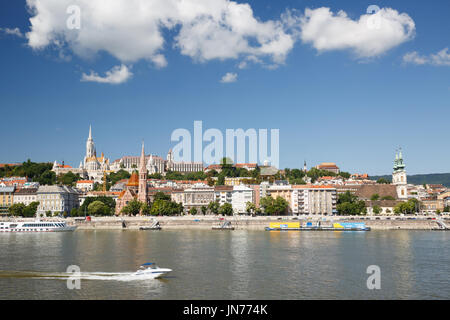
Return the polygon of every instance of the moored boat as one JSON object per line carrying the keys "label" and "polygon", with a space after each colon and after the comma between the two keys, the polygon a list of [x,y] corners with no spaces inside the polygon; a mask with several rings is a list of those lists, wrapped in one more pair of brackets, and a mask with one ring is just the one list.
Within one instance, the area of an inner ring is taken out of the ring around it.
{"label": "moored boat", "polygon": [[269,226],[264,229],[267,231],[370,231],[370,227],[368,227],[363,223],[349,223],[343,222],[337,223],[333,223],[329,225],[324,225],[319,222],[315,225],[312,224],[312,222],[307,222],[306,225],[301,225],[300,222],[286,222],[288,223],[271,222]]}
{"label": "moored boat", "polygon": [[68,226],[65,221],[44,221],[36,220],[31,222],[9,221],[0,221],[0,232],[8,233],[29,232],[68,232],[73,231],[78,227],[74,226]]}

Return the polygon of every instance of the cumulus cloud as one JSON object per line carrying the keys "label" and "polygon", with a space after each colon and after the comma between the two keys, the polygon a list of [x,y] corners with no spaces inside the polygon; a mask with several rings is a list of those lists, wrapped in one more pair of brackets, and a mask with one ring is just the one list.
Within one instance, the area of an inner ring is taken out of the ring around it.
{"label": "cumulus cloud", "polygon": [[309,43],[319,52],[334,50],[351,50],[360,58],[368,58],[378,56],[395,47],[411,39],[415,36],[415,24],[412,18],[405,13],[400,13],[392,8],[383,8],[373,14],[365,14],[360,16],[358,20],[353,20],[347,16],[346,12],[340,11],[336,14],[332,13],[329,8],[322,7],[317,9],[306,9],[304,14],[300,19],[300,37],[304,43]]}
{"label": "cumulus cloud", "polygon": [[282,21],[261,21],[255,17],[250,5],[227,0],[117,0],[106,3],[102,0],[79,0],[75,3],[80,7],[81,19],[81,29],[68,29],[67,22],[69,16],[66,12],[67,8],[73,4],[73,0],[27,0],[27,4],[32,14],[31,21],[31,31],[27,33],[28,45],[34,49],[42,49],[57,41],[63,41],[79,56],[88,57],[104,50],[124,63],[134,62],[141,59],[146,59],[153,62],[159,67],[164,67],[167,63],[162,52],[166,44],[163,34],[164,29],[176,29],[175,46],[181,53],[199,61],[234,59],[249,55],[269,58],[275,63],[283,63],[289,51],[293,48],[294,42],[293,36],[285,32]]}
{"label": "cumulus cloud", "polygon": [[114,66],[111,70],[107,71],[104,77],[99,76],[98,74],[92,71],[90,74],[82,74],[81,82],[93,82],[113,84],[118,84],[126,82],[127,80],[131,78],[133,74],[126,65]]}
{"label": "cumulus cloud", "polygon": [[24,36],[20,30],[20,29],[16,27],[17,28],[0,28],[0,32],[3,32],[4,34],[17,36],[18,37],[23,38]]}
{"label": "cumulus cloud", "polygon": [[229,83],[236,82],[237,80],[237,73],[233,73],[229,72],[225,74],[220,81],[222,83]]}
{"label": "cumulus cloud", "polygon": [[403,62],[408,63],[419,65],[425,65],[425,64],[429,65],[440,66],[450,66],[450,54],[447,47],[435,54],[431,54],[428,56],[420,55],[415,51],[407,53],[403,57]]}
{"label": "cumulus cloud", "polygon": [[[187,56],[198,62],[233,59],[239,60],[237,67],[242,70],[254,63],[269,69],[274,69],[285,63],[286,58],[293,48],[296,41],[300,40],[311,45],[320,52],[330,50],[351,49],[360,57],[370,57],[377,56],[398,45],[414,37],[415,26],[413,20],[405,13],[399,14],[396,10],[385,8],[374,14],[363,15],[357,20],[350,19],[343,10],[334,15],[329,8],[307,9],[302,13],[296,10],[287,10],[276,20],[263,20],[255,16],[250,4],[227,0],[76,0],[26,0],[27,6],[31,14],[30,29],[25,35],[29,46],[36,51],[49,47],[62,52],[65,57],[71,54],[84,58],[94,58],[97,54],[105,52],[116,58],[123,66],[142,60],[148,61],[158,68],[164,68],[168,64],[165,54],[169,42],[183,55]],[[79,7],[80,28],[70,28],[68,22],[78,13],[67,9],[74,5]],[[368,24],[375,17],[380,23],[380,28],[370,28]],[[171,39],[167,39],[168,34],[173,35]],[[94,77],[103,78],[91,72]]]}

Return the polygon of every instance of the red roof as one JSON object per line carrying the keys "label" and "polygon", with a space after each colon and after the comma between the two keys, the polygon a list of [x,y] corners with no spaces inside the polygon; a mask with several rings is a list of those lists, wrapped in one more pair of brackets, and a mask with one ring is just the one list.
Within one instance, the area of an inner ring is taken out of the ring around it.
{"label": "red roof", "polygon": [[86,183],[84,184],[90,183],[94,183],[94,181],[92,180],[80,180],[76,182],[78,183],[76,184]]}

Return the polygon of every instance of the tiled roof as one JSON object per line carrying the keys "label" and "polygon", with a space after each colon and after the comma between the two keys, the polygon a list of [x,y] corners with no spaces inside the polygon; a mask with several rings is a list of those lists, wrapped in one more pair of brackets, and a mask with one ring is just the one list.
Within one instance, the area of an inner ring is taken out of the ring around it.
{"label": "tiled roof", "polygon": [[139,177],[137,173],[135,172],[133,172],[129,180],[128,181],[127,186],[139,186]]}
{"label": "tiled roof", "polygon": [[80,180],[76,182],[78,183],[76,184],[81,184],[94,183],[94,181],[92,180]]}
{"label": "tiled roof", "polygon": [[375,184],[373,185],[361,185],[361,187],[357,190],[355,194],[360,198],[363,199],[370,199],[374,194],[378,194],[381,198],[386,196],[390,196],[394,198],[395,199],[397,199],[398,195],[397,194],[397,190],[395,185],[385,184]]}

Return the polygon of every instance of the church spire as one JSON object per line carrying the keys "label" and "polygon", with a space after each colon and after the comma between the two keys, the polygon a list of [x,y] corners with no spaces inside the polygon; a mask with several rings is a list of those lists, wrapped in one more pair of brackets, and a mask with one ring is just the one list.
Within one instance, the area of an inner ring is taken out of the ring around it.
{"label": "church spire", "polygon": [[144,142],[142,142],[142,147],[140,159],[139,174],[139,183],[138,196],[138,200],[143,203],[147,203],[147,173],[146,162],[145,157]]}
{"label": "church spire", "polygon": [[140,171],[145,170],[146,170],[145,158],[144,141],[142,141],[142,146],[140,160],[140,168],[139,166]]}

